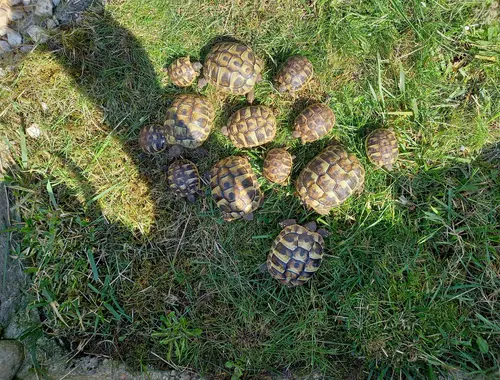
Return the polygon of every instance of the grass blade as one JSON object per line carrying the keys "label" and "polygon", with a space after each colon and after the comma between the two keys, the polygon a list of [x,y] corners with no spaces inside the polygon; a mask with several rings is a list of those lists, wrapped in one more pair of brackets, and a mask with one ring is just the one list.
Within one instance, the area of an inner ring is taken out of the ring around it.
{"label": "grass blade", "polygon": [[99,278],[98,272],[92,251],[89,248],[87,251],[87,256],[92,269],[93,277],[94,280],[98,282]]}

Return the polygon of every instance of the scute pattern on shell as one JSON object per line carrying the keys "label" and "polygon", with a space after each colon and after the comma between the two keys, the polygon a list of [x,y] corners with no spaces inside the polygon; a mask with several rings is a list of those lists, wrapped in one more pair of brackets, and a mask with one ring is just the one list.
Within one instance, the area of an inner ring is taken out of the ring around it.
{"label": "scute pattern on shell", "polygon": [[168,73],[169,77],[173,84],[179,87],[186,87],[192,84],[199,74],[194,68],[191,62],[189,57],[181,57],[173,62],[168,68]]}
{"label": "scute pattern on shell", "polygon": [[341,146],[336,144],[329,146],[307,164],[300,173],[296,183],[296,189],[303,203],[308,207],[313,209],[318,213],[322,215],[326,215],[335,207],[341,204],[356,191],[361,188],[364,182],[365,175],[365,171],[361,164],[355,155],[349,153]]}
{"label": "scute pattern on shell", "polygon": [[389,129],[380,128],[375,130],[370,133],[366,140],[366,149],[367,155],[371,162],[377,166],[382,167],[390,171],[392,168],[398,157],[399,152],[398,143],[395,133]]}
{"label": "scute pattern on shell", "polygon": [[288,286],[293,286],[302,285],[314,275],[320,266],[323,255],[324,239],[320,234],[311,231],[299,225],[295,224],[283,229],[274,241],[266,262],[268,271],[273,278]]}
{"label": "scute pattern on shell", "polygon": [[206,98],[196,95],[190,94],[178,95],[167,111],[166,120],[164,126],[164,132],[167,144],[173,145],[178,144],[186,148],[194,149],[202,145],[206,140],[211,132],[214,115],[214,110],[212,106]]}
{"label": "scute pattern on shell", "polygon": [[276,120],[271,109],[265,106],[260,105],[245,107],[233,113],[228,122],[227,127],[228,136],[236,148],[249,148],[259,146],[267,143],[273,140],[276,134]]}
{"label": "scute pattern on shell", "polygon": [[180,196],[183,197],[187,197],[191,195],[195,195],[200,191],[201,183],[197,167],[193,162],[185,159],[174,161],[168,168],[168,182],[170,189]]}
{"label": "scute pattern on shell", "polygon": [[315,141],[323,137],[334,127],[336,120],[335,115],[331,109],[327,105],[320,103],[316,103],[306,108],[299,114],[295,120],[295,126],[294,137],[300,137],[303,144],[306,143]]}
{"label": "scute pattern on shell", "polygon": [[299,55],[295,55],[287,59],[278,73],[276,77],[279,92],[285,92],[287,91],[293,93],[301,90],[309,82],[313,75],[313,67],[311,62],[305,57]]}
{"label": "scute pattern on shell", "polygon": [[211,170],[211,181],[210,183],[213,197],[221,211],[225,220],[229,221],[243,218],[257,209],[260,205],[263,198],[256,176],[253,171],[247,158],[240,156],[230,156],[218,162]]}
{"label": "scute pattern on shell", "polygon": [[252,49],[242,44],[234,42],[222,42],[213,46],[206,58],[203,70],[204,78],[210,83],[218,88],[222,91],[238,95],[243,95],[248,93],[252,90],[263,67],[263,61],[256,56]]}
{"label": "scute pattern on shell", "polygon": [[166,140],[163,132],[163,128],[158,125],[149,125],[144,127],[140,130],[139,137],[139,144],[142,150],[147,153],[157,153],[163,151],[166,147]]}
{"label": "scute pattern on shell", "polygon": [[263,174],[265,178],[272,182],[279,184],[285,185],[290,177],[291,172],[293,163],[293,159],[291,154],[285,149],[281,148],[276,148],[269,151],[264,161],[263,168]]}

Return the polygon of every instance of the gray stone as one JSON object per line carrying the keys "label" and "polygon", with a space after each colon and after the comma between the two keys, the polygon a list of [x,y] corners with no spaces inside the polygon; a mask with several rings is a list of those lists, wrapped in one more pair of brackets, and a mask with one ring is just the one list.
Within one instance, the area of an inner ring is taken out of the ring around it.
{"label": "gray stone", "polygon": [[21,0],[10,0],[10,4],[13,5],[17,5],[21,3]]}
{"label": "gray stone", "polygon": [[104,0],[68,0],[61,3],[57,6],[55,10],[55,14],[59,22],[63,25],[71,23],[81,17],[81,14],[91,6],[96,10],[103,9]]}
{"label": "gray stone", "polygon": [[30,5],[31,4],[31,0],[22,0],[23,5],[26,6]]}
{"label": "gray stone", "polygon": [[52,0],[54,7],[58,6],[60,2],[60,0]]}
{"label": "gray stone", "polygon": [[52,0],[38,0],[36,4],[35,11],[35,15],[41,17],[51,17],[53,13],[53,5]]}
{"label": "gray stone", "polygon": [[39,43],[45,43],[48,39],[48,35],[46,34],[44,29],[37,25],[31,25],[26,31],[27,34],[31,37],[34,42]]}
{"label": "gray stone", "polygon": [[49,30],[53,29],[57,27],[57,22],[52,19],[48,19],[45,24],[47,29],[49,29]]}
{"label": "gray stone", "polygon": [[20,342],[12,340],[0,340],[0,372],[2,379],[9,380],[13,379],[20,367],[24,359],[24,346]]}
{"label": "gray stone", "polygon": [[22,38],[21,34],[16,31],[12,30],[9,30],[7,33],[7,40],[11,47],[16,47],[22,44],[23,39]]}
{"label": "gray stone", "polygon": [[25,16],[25,12],[21,10],[17,9],[16,10],[12,10],[10,15],[10,19],[13,21],[19,20],[23,18]]}
{"label": "gray stone", "polygon": [[6,41],[0,40],[0,55],[3,54],[10,52],[12,50],[8,42]]}

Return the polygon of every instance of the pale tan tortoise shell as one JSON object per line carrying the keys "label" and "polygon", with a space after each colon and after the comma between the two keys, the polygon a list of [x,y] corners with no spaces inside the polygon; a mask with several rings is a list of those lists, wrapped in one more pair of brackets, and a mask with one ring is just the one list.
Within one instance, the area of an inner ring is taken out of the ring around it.
{"label": "pale tan tortoise shell", "polygon": [[293,137],[300,138],[303,144],[315,141],[323,137],[335,126],[336,120],[335,114],[333,112],[327,105],[320,103],[316,103],[303,110],[295,119]]}
{"label": "pale tan tortoise shell", "polygon": [[278,87],[278,91],[282,93],[286,92],[290,92],[292,95],[304,88],[311,79],[313,75],[313,67],[311,62],[305,57],[298,55],[296,55],[289,58],[284,64],[276,76],[276,82]]}
{"label": "pale tan tortoise shell", "polygon": [[167,175],[169,188],[179,196],[188,198],[190,201],[194,201],[196,195],[199,194],[201,186],[201,182],[198,170],[194,163],[186,159],[181,159],[174,162],[169,166]]}
{"label": "pale tan tortoise shell", "polygon": [[263,61],[257,57],[251,48],[242,44],[233,42],[224,42],[215,44],[207,56],[203,68],[203,77],[210,83],[225,92],[237,95],[243,95],[251,92],[260,75],[264,65]]}
{"label": "pale tan tortoise shell", "polygon": [[324,239],[319,233],[313,232],[297,224],[293,224],[284,228],[275,239],[266,261],[268,271],[273,278],[288,286],[294,286],[301,285],[308,281],[317,271],[320,266],[323,256]]}
{"label": "pale tan tortoise shell", "polygon": [[307,164],[302,170],[296,182],[296,189],[302,201],[307,207],[315,210],[318,214],[327,215],[334,207],[338,206],[348,199],[353,193],[361,189],[364,183],[365,171],[363,167],[355,155],[347,152],[342,146],[336,144],[329,146]]}
{"label": "pale tan tortoise shell", "polygon": [[211,170],[211,179],[210,184],[214,200],[222,212],[224,219],[228,221],[244,218],[251,219],[255,210],[260,206],[263,196],[258,183],[257,178],[247,158],[240,156],[230,156],[218,162]]}
{"label": "pale tan tortoise shell", "polygon": [[371,132],[366,139],[366,150],[369,160],[378,167],[381,167],[391,171],[398,157],[399,151],[397,138],[393,130],[381,128]]}
{"label": "pale tan tortoise shell", "polygon": [[226,127],[222,128],[222,133],[228,136],[236,148],[250,148],[259,146],[267,143],[273,140],[276,134],[276,119],[271,109],[262,105],[245,107],[233,113],[228,122]]}
{"label": "pale tan tortoise shell", "polygon": [[197,62],[192,64],[189,57],[181,57],[172,62],[168,68],[168,74],[170,79],[173,84],[179,87],[187,87],[191,85],[200,74],[200,68],[201,64]]}
{"label": "pale tan tortoise shell", "polygon": [[149,125],[142,128],[139,133],[139,145],[144,152],[149,153],[158,153],[162,151],[166,148],[166,140],[164,135],[162,126],[158,125]]}
{"label": "pale tan tortoise shell", "polygon": [[280,148],[274,148],[268,152],[264,160],[263,169],[263,176],[271,182],[283,185],[286,185],[290,176],[292,169],[293,161],[293,157],[286,149]]}
{"label": "pale tan tortoise shell", "polygon": [[194,149],[202,145],[208,138],[212,129],[214,115],[214,109],[207,99],[204,97],[192,94],[184,94],[176,97],[174,101],[167,111],[166,119],[164,125],[164,132],[167,144],[172,145],[178,144],[186,148]]}

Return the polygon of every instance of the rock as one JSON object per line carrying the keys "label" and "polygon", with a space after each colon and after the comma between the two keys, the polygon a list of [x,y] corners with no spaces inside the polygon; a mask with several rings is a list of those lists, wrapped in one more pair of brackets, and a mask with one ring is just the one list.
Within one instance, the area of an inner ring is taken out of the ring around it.
{"label": "rock", "polygon": [[52,0],[54,7],[58,6],[60,2],[60,0]]}
{"label": "rock", "polygon": [[6,41],[0,40],[0,55],[3,54],[10,52],[12,50],[8,42]]}
{"label": "rock", "polygon": [[22,0],[22,4],[25,6],[26,6],[30,5],[31,1],[32,0]]}
{"label": "rock", "polygon": [[41,133],[39,126],[35,123],[34,122],[31,126],[26,129],[26,132],[28,136],[35,139],[39,137],[40,137]]}
{"label": "rock", "polygon": [[23,53],[28,53],[32,51],[33,49],[34,51],[35,46],[33,45],[25,45],[21,46],[19,50]]}
{"label": "rock", "polygon": [[27,34],[31,37],[34,42],[39,43],[45,43],[48,39],[48,35],[46,34],[44,29],[39,26],[35,25],[31,25],[26,31]]}
{"label": "rock", "polygon": [[52,0],[38,0],[37,4],[36,5],[34,14],[37,16],[42,17],[51,17],[53,12],[53,5]]}
{"label": "rock", "polygon": [[12,10],[10,16],[10,20],[14,21],[22,19],[25,15],[25,14],[26,13],[21,10],[15,9],[17,10]]}
{"label": "rock", "polygon": [[2,379],[9,380],[13,379],[20,367],[24,359],[24,346],[20,342],[12,340],[0,340],[0,372]]}
{"label": "rock", "polygon": [[68,0],[60,4],[55,10],[55,14],[60,24],[64,25],[69,24],[76,20],[80,19],[82,12],[86,11],[92,4],[93,10],[99,10],[103,9],[104,0]]}
{"label": "rock", "polygon": [[45,24],[47,29],[49,29],[49,30],[53,29],[57,27],[57,22],[52,19],[48,19]]}
{"label": "rock", "polygon": [[10,5],[17,5],[21,3],[21,0],[10,0]]}
{"label": "rock", "polygon": [[10,29],[7,33],[7,40],[11,47],[16,47],[22,44],[23,39],[21,35],[17,31],[11,30]]}

